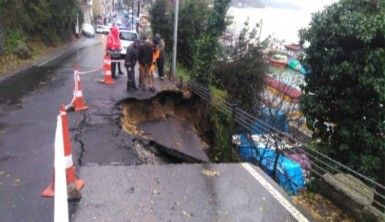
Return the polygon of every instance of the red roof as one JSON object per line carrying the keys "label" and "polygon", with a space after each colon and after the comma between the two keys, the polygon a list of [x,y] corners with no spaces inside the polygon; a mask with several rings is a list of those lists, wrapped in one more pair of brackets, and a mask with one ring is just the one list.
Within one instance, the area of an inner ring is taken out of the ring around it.
{"label": "red roof", "polygon": [[266,76],[265,79],[266,84],[280,92],[289,97],[292,99],[298,99],[301,97],[302,93],[302,92],[297,89],[286,84],[269,76]]}
{"label": "red roof", "polygon": [[298,51],[302,50],[302,46],[300,44],[296,44],[292,43],[292,44],[285,45],[286,48],[290,50],[297,51]]}

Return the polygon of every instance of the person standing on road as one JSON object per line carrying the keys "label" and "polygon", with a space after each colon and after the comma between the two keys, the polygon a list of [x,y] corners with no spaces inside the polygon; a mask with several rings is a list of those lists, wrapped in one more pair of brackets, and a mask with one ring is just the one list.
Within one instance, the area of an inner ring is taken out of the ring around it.
{"label": "person standing on road", "polygon": [[143,35],[141,39],[141,43],[138,50],[139,71],[140,75],[139,81],[139,85],[143,90],[147,89],[145,88],[146,82],[149,82],[150,88],[151,91],[155,91],[154,83],[153,79],[153,75],[151,71],[151,67],[153,62],[153,45],[148,41],[147,40],[146,36]]}
{"label": "person standing on road", "polygon": [[[119,28],[114,25],[111,29],[109,35],[108,33],[107,42],[106,53],[110,54],[111,60],[116,60],[113,62],[111,64],[111,70],[112,78],[117,79],[117,76],[115,72],[116,70],[116,66],[118,62],[115,61],[121,59],[120,58],[121,42],[120,43],[119,32]],[[121,72],[120,68],[118,67],[120,72]]]}
{"label": "person standing on road", "polygon": [[127,91],[133,90],[137,90],[136,84],[135,81],[135,66],[137,62],[138,58],[138,40],[134,40],[134,41],[127,49],[125,60],[125,66],[127,70],[127,78],[128,76],[127,85]]}
{"label": "person standing on road", "polygon": [[157,59],[156,58],[156,63],[159,76],[159,79],[162,80],[164,79],[164,69],[165,51],[165,45],[164,41],[161,37],[159,33],[156,33],[154,37],[154,44],[156,48],[156,50],[159,50],[159,55]]}

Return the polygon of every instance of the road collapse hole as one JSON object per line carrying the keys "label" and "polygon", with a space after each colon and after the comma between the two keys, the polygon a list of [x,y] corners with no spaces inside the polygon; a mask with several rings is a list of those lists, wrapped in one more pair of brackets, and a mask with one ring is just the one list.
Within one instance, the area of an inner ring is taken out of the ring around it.
{"label": "road collapse hole", "polygon": [[[204,121],[207,112],[205,112],[206,104],[198,97],[194,95],[184,93],[180,91],[162,91],[155,96],[149,99],[140,100],[135,98],[131,98],[125,99],[122,103],[122,128],[130,134],[143,138],[147,138],[146,132],[144,132],[140,129],[140,125],[151,122],[178,121],[191,125],[194,130],[193,131],[196,135],[203,143],[208,144],[205,137],[206,131],[203,126],[207,125]],[[203,152],[207,152],[208,146],[203,148]],[[168,136],[167,131],[163,135]]]}

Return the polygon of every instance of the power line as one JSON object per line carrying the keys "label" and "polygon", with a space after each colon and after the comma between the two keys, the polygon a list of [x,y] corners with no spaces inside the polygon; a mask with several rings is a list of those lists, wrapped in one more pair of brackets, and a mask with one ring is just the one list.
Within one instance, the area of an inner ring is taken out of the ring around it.
{"label": "power line", "polygon": [[[362,179],[367,183],[369,183],[371,188],[373,188],[373,193],[377,196],[385,200],[385,195],[378,193],[375,187],[385,190],[384,186],[358,172],[327,156],[326,155],[304,145],[289,134],[281,131],[277,129],[260,119],[235,106],[224,99],[216,96],[214,101],[208,88],[194,81],[190,81],[188,84],[189,88],[200,97],[224,114],[229,117],[234,117],[234,121],[242,127],[252,133],[257,130],[261,130],[272,135],[273,140],[277,141],[276,135],[280,137],[279,139],[285,141],[288,144],[297,144],[296,148],[306,154],[312,161],[310,162],[312,167],[307,167],[306,169],[325,180],[325,176],[323,174],[327,173],[334,175],[330,170],[340,174],[345,174],[340,168],[349,172]],[[358,189],[354,186],[352,186],[338,177],[333,177],[333,179],[337,180],[354,191],[364,195],[363,191]],[[372,203],[376,203],[378,206],[385,207],[384,204],[380,203],[376,200],[372,200]],[[289,150],[286,148],[280,149],[277,142],[276,143],[276,150]],[[285,156],[295,161],[293,158],[282,153]],[[377,210],[379,210],[372,206],[368,206]],[[361,203],[364,204],[368,203]]]}

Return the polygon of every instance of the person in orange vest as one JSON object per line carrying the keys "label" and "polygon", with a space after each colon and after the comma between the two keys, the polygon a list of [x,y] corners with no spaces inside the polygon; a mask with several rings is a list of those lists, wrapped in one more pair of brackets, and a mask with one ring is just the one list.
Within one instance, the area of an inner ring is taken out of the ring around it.
{"label": "person in orange vest", "polygon": [[165,43],[163,39],[161,37],[159,33],[156,33],[154,37],[154,44],[159,51],[159,55],[157,59],[156,58],[156,62],[159,78],[161,80],[165,79],[164,78],[164,69],[165,51]]}
{"label": "person in orange vest", "polygon": [[[153,45],[153,61],[151,67],[152,78],[153,80],[153,76],[155,73],[155,67],[157,66],[156,63],[159,58],[160,54],[160,50],[155,46],[157,45]],[[159,69],[158,72],[159,74]]]}

